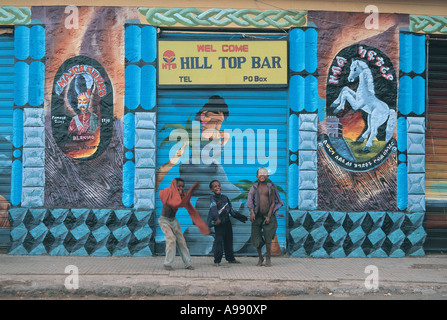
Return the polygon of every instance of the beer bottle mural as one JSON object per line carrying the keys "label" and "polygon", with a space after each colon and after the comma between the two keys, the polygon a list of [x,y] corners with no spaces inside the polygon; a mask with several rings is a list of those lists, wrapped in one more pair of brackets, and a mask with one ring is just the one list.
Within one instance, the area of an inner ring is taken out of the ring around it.
{"label": "beer bottle mural", "polygon": [[111,139],[113,124],[113,93],[110,81],[103,67],[94,59],[82,55],[66,60],[55,75],[51,107],[51,121],[53,136],[57,144],[64,154],[74,159],[85,160],[97,157],[105,150]]}

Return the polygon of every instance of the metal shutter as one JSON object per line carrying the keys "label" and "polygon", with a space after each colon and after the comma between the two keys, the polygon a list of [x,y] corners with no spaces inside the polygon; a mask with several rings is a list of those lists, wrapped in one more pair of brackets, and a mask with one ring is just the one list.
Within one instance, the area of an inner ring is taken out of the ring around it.
{"label": "metal shutter", "polygon": [[426,250],[447,250],[447,124],[447,38],[429,38],[428,43],[428,100],[426,116],[427,118],[426,141],[426,215],[427,239],[425,245]]}
{"label": "metal shutter", "polygon": [[[12,29],[0,29],[0,197],[0,204],[1,208],[7,208],[7,203],[10,203],[12,148],[12,126],[13,108],[14,64],[14,41]],[[8,212],[0,211],[0,251],[6,250],[9,246],[10,242]]]}
{"label": "metal shutter", "polygon": [[0,195],[3,196],[9,203],[10,197],[11,164],[12,156],[12,127],[13,107],[14,63],[14,42],[12,33],[4,33],[0,35]]}
{"label": "metal shutter", "polygon": [[[221,180],[222,192],[230,198],[235,209],[248,216],[249,212],[245,205],[248,189],[256,179],[256,172],[259,167],[266,166],[264,156],[270,157],[270,167],[275,172],[270,178],[279,188],[281,197],[285,203],[287,167],[287,89],[210,90],[158,90],[157,137],[157,169],[169,161],[169,152],[176,142],[168,143],[167,138],[172,130],[180,128],[190,128],[193,123],[196,114],[213,94],[224,98],[230,114],[222,125],[221,130],[231,130],[232,138],[232,149],[224,147],[221,159],[222,166],[214,165],[175,165],[164,178],[158,189],[168,187],[172,179],[179,177],[185,178],[187,190],[194,181],[199,181],[201,185],[192,201],[205,221],[208,213],[211,193],[208,186],[212,179]],[[177,215],[192,255],[202,255],[212,253],[213,236],[203,237],[192,223],[186,209],[179,209]],[[234,252],[240,255],[251,255],[256,253],[255,248],[250,244],[251,222],[242,223],[232,218],[233,226]],[[286,217],[278,219],[278,229],[277,233],[279,248],[286,250]],[[157,252],[164,253],[164,236],[158,226],[156,237]],[[156,203],[157,220],[161,213],[161,203],[157,194]],[[285,216],[285,205],[279,212]],[[275,161],[271,158],[276,153]]]}

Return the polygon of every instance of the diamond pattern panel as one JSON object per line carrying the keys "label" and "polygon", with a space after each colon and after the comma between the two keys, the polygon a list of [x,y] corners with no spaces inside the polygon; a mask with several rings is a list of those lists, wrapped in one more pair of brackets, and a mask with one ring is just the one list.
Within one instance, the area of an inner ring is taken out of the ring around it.
{"label": "diamond pattern panel", "polygon": [[337,212],[304,211],[292,210],[289,216],[289,255],[299,257],[387,257],[420,256],[424,255],[423,246],[426,237],[426,233],[423,227],[424,213],[416,213],[408,214],[401,212],[357,212],[351,213]]}
{"label": "diamond pattern panel", "polygon": [[17,208],[10,210],[11,230],[11,242],[10,254],[21,254],[28,255],[38,254],[61,255],[104,256],[151,256],[155,245],[153,232],[154,220],[152,211],[119,210],[105,209],[33,209]]}

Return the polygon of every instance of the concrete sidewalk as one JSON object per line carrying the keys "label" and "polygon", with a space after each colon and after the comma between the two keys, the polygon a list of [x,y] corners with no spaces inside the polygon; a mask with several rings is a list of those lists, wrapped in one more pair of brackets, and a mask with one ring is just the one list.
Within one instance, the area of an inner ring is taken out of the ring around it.
{"label": "concrete sidewalk", "polygon": [[[242,264],[229,264],[224,260],[219,268],[214,266],[212,257],[191,257],[195,270],[184,270],[180,257],[176,257],[173,271],[166,271],[163,267],[164,257],[91,257],[69,256],[23,256],[2,254],[0,258],[0,299],[23,297],[64,299],[75,298],[84,298],[88,296],[127,299],[262,299],[267,297],[276,299],[309,298],[313,296],[344,297],[366,297],[370,295],[414,295],[414,297],[435,295],[447,298],[447,255],[429,255],[425,257],[385,258],[338,258],[328,259],[273,257],[273,267],[256,267],[256,257],[238,257]],[[73,270],[74,265],[79,275],[79,288],[68,290],[64,283],[73,284],[70,280],[74,275]],[[376,269],[378,273],[378,287],[368,287],[364,284],[375,284],[368,280]]]}

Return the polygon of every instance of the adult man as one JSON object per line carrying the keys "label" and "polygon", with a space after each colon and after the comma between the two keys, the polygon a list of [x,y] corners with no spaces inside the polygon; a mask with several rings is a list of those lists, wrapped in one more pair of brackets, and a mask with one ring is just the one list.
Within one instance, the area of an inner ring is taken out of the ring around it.
{"label": "adult man", "polygon": [[269,177],[267,169],[263,168],[259,168],[257,172],[258,183],[253,184],[248,194],[247,205],[250,211],[250,221],[252,222],[251,237],[252,244],[256,247],[259,259],[257,265],[258,266],[262,266],[264,261],[262,254],[262,248],[265,243],[266,247],[266,262],[265,266],[270,267],[271,265],[271,245],[276,233],[277,226],[276,213],[283,203],[274,184],[266,181]]}
{"label": "adult man", "polygon": [[69,126],[68,131],[69,133],[73,133],[78,135],[91,134],[95,132],[98,127],[99,123],[98,117],[96,114],[88,112],[88,106],[90,102],[90,92],[83,92],[78,95],[78,108],[81,112],[74,117],[72,119]]}

